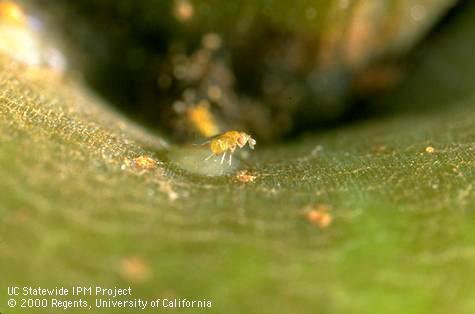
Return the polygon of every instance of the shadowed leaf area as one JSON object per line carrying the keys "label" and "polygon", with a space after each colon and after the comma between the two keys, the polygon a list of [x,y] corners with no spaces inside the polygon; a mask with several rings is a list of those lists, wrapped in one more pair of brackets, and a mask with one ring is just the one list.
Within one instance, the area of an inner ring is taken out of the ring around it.
{"label": "shadowed leaf area", "polygon": [[[377,105],[393,108],[393,113],[266,147],[256,146],[247,159],[237,157],[232,169],[223,175],[205,176],[207,164],[201,157],[195,159],[200,171],[187,170],[176,156],[178,149],[193,152],[202,148],[169,146],[160,136],[141,129],[89,93],[82,85],[58,77],[46,70],[32,70],[1,56],[0,61],[0,274],[2,285],[133,287],[132,296],[143,299],[168,298],[207,299],[212,301],[212,309],[159,309],[164,313],[405,313],[475,313],[474,227],[475,175],[475,65],[473,56],[475,29],[474,6],[468,7],[418,49],[415,67],[403,84],[388,96],[377,99]],[[42,309],[6,308],[7,293],[0,293],[1,313],[44,313]],[[331,217],[330,224],[317,224],[307,211],[312,205]],[[92,309],[91,313],[123,313],[123,309]],[[83,313],[84,309],[70,309],[67,313]],[[246,170],[251,179],[247,179],[238,170]],[[92,304],[95,297],[83,297]],[[65,311],[48,309],[50,313]]]}

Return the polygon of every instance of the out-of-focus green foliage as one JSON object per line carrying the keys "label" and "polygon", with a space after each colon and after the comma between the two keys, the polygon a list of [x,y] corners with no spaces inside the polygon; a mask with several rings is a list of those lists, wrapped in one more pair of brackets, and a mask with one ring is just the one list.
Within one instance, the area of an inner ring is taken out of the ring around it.
{"label": "out-of-focus green foliage", "polygon": [[[3,290],[9,284],[50,287],[78,285],[133,286],[133,295],[144,299],[165,298],[211,299],[214,307],[206,313],[375,313],[469,313],[475,311],[474,228],[475,93],[474,87],[475,65],[472,57],[475,8],[470,6],[424,48],[410,79],[389,97],[378,102],[401,113],[374,119],[265,148],[259,147],[239,165],[257,177],[254,182],[240,183],[233,174],[210,177],[185,171],[170,156],[178,147],[168,147],[160,137],[148,134],[117,114],[77,84],[57,77],[46,70],[37,71],[15,64],[4,56],[0,60],[0,275]],[[326,204],[334,221],[322,230],[305,220],[302,210],[311,204]],[[137,165],[137,156],[149,156],[160,162],[149,171]],[[6,308],[6,292],[0,295],[0,311],[7,313],[32,313],[36,311]],[[186,312],[174,309],[169,313]]]}

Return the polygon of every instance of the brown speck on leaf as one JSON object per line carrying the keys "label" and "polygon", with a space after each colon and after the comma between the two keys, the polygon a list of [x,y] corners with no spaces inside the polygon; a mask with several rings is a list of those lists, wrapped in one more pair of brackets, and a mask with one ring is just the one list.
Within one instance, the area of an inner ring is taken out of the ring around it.
{"label": "brown speck on leaf", "polygon": [[138,157],[133,160],[133,164],[135,167],[136,168],[142,170],[150,170],[156,168],[157,162],[152,158],[148,156],[143,156],[143,155]]}
{"label": "brown speck on leaf", "polygon": [[330,211],[330,207],[326,205],[322,204],[318,204],[307,207],[305,211],[305,217],[307,221],[314,225],[316,225],[322,229],[327,228],[331,223],[333,218],[329,212]]}
{"label": "brown speck on leaf", "polygon": [[435,151],[434,147],[430,146],[427,146],[425,149],[426,152],[429,153],[434,153]]}
{"label": "brown speck on leaf", "polygon": [[149,264],[143,259],[139,257],[135,256],[129,256],[131,257],[126,257],[121,260],[120,265],[120,273],[122,277],[133,282],[143,282],[149,277],[151,272]]}
{"label": "brown speck on leaf", "polygon": [[242,171],[238,171],[236,175],[236,179],[241,182],[244,183],[254,182],[257,176],[253,175],[252,175],[246,170],[240,170]]}
{"label": "brown speck on leaf", "polygon": [[141,174],[154,169],[157,169],[158,161],[148,156],[142,155],[140,156],[132,159],[128,158],[124,158],[122,163],[121,166],[121,170],[128,170],[137,171]]}

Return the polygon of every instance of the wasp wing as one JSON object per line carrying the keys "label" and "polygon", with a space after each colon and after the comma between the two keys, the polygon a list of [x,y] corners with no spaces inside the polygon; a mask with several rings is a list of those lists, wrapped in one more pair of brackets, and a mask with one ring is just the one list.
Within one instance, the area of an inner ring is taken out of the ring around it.
{"label": "wasp wing", "polygon": [[218,138],[222,136],[225,133],[221,133],[207,138],[206,139],[204,142],[200,143],[195,143],[191,145],[195,146],[200,146],[208,144],[213,141],[213,140]]}

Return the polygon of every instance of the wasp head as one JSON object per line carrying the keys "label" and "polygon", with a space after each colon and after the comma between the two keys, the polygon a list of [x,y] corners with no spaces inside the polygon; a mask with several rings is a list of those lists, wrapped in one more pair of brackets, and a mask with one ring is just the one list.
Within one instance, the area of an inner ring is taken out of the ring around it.
{"label": "wasp head", "polygon": [[253,149],[256,143],[255,139],[254,139],[249,135],[247,133],[241,132],[239,137],[237,141],[238,146],[241,148],[243,147],[248,143],[250,148]]}

